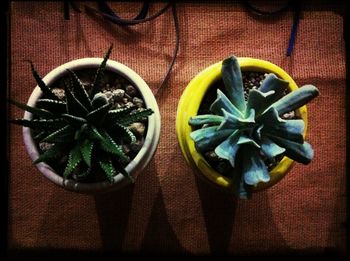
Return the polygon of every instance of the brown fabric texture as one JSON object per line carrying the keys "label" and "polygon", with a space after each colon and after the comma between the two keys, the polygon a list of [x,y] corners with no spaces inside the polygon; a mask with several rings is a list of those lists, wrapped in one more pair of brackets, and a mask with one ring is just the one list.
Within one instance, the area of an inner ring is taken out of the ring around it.
{"label": "brown fabric texture", "polygon": [[[216,253],[243,254],[290,252],[288,251],[322,253],[328,250],[345,253],[346,192],[345,171],[346,148],[345,87],[345,57],[341,10],[339,3],[326,6],[312,2],[304,6],[292,57],[285,57],[292,21],[292,11],[273,18],[258,18],[248,13],[240,4],[231,1],[226,3],[177,3],[181,35],[179,55],[168,82],[156,96],[162,117],[160,142],[156,154],[148,166],[138,178],[135,185],[111,193],[94,196],[77,194],[59,188],[42,176],[29,159],[24,146],[20,126],[10,126],[9,149],[9,204],[8,237],[10,250],[36,249],[109,250],[124,253],[138,253],[142,252],[207,254]],[[189,81],[204,68],[233,54],[240,57],[253,57],[267,60],[280,66],[292,76],[298,85],[313,84],[319,88],[321,95],[308,105],[309,121],[307,141],[311,143],[315,152],[314,160],[308,165],[297,164],[285,178],[270,189],[254,194],[250,201],[240,201],[204,183],[185,162],[178,145],[175,127],[177,105],[181,95]],[[86,57],[102,57],[111,42],[115,44],[110,58],[125,64],[140,74],[153,90],[157,88],[170,61],[175,41],[175,34],[170,10],[153,21],[127,29],[113,25],[96,16],[71,11],[70,20],[64,20],[62,2],[12,2],[10,6],[10,98],[25,103],[36,84],[24,59],[31,59],[42,77],[56,67],[70,60]],[[134,17],[141,5],[137,3],[111,3],[110,5],[120,16],[128,18]],[[23,112],[11,106],[10,117],[22,117]],[[164,4],[150,4],[152,14],[160,9]],[[87,2],[89,6],[96,7],[95,3]]]}

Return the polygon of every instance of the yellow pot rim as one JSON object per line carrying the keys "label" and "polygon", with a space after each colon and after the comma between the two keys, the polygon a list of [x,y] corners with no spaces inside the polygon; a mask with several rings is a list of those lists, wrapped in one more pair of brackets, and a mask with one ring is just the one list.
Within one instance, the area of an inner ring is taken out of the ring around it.
{"label": "yellow pot rim", "polygon": [[[197,115],[201,102],[205,94],[211,85],[221,77],[222,60],[208,67],[196,75],[190,82],[185,89],[181,97],[178,105],[176,121],[176,129],[179,145],[186,162],[195,169],[199,170],[198,173],[211,183],[225,190],[230,190],[232,186],[231,179],[220,174],[212,168],[202,155],[196,151],[194,142],[190,137],[192,128],[188,123],[190,117]],[[289,82],[289,87],[291,91],[298,89],[297,85],[290,75],[277,65],[267,61],[258,59],[244,57],[242,58],[237,58],[242,71],[257,71],[276,74],[276,76]],[[283,178],[293,166],[294,161],[287,157],[283,157],[279,164],[270,171],[270,181],[266,183],[260,183],[254,188],[254,192],[271,187]],[[297,111],[297,115],[301,117],[306,125],[303,134],[305,139],[307,128],[307,110],[306,106],[302,106]]]}

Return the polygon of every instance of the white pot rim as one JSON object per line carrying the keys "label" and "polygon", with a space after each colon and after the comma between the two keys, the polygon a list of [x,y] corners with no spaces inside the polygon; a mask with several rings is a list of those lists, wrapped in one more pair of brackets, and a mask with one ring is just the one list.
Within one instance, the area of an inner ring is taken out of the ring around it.
{"label": "white pot rim", "polygon": [[[134,71],[125,65],[112,60],[107,60],[106,70],[117,73],[132,83],[140,92],[145,102],[146,107],[152,109],[154,113],[148,117],[148,125],[147,132],[143,146],[134,159],[129,163],[125,169],[129,173],[135,178],[146,166],[152,158],[155,152],[159,142],[160,132],[160,114],[157,102],[151,90],[145,81]],[[120,173],[115,176],[112,183],[106,181],[94,183],[82,183],[69,179],[65,179],[54,171],[50,166],[43,162],[36,164],[36,166],[44,176],[56,184],[69,190],[81,193],[94,193],[118,189],[131,182]],[[61,65],[48,73],[43,80],[48,86],[67,73],[66,69],[77,70],[91,68],[97,68],[103,60],[103,58],[84,58],[71,61]],[[23,127],[23,138],[25,146],[30,157],[34,162],[39,156],[39,152],[31,135],[31,131],[28,127]],[[34,106],[37,100],[42,94],[41,89],[36,85],[26,105]],[[32,114],[26,111],[23,118],[31,120]]]}

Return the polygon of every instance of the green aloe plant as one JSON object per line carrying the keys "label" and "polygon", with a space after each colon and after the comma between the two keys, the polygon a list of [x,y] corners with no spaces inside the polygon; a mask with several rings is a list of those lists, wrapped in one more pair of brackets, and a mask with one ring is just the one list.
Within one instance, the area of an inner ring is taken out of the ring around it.
{"label": "green aloe plant", "polygon": [[244,93],[241,70],[236,57],[232,56],[224,60],[222,64],[222,77],[226,94],[217,89],[217,99],[209,106],[212,114],[198,115],[190,118],[189,124],[198,129],[191,132],[190,136],[194,141],[197,150],[202,153],[213,149],[220,158],[227,160],[234,169],[233,173],[227,173],[232,179],[235,193],[239,198],[251,198],[252,188],[260,182],[268,182],[270,178],[268,169],[264,161],[264,156],[273,161],[277,156],[283,154],[299,163],[308,164],[312,159],[314,154],[311,145],[304,141],[303,135],[304,127],[304,121],[300,119],[285,120],[279,116],[292,111],[304,105],[317,96],[319,92],[315,86],[309,85],[303,86],[297,90],[284,95],[289,83],[277,77],[271,73],[264,80],[259,88],[250,90],[247,101],[244,98]]}
{"label": "green aloe plant", "polygon": [[122,149],[122,144],[132,144],[136,142],[136,136],[127,128],[131,123],[146,119],[154,112],[151,108],[140,110],[135,107],[122,107],[118,109],[111,109],[111,105],[108,101],[106,95],[101,92],[106,64],[113,46],[110,47],[96,72],[91,89],[87,90],[73,71],[68,70],[69,80],[64,82],[65,98],[61,99],[55,95],[50,87],[45,84],[31,63],[32,74],[44,94],[37,102],[35,108],[10,100],[9,102],[22,109],[32,113],[34,117],[30,120],[24,119],[9,120],[10,122],[31,128],[36,134],[34,138],[36,142],[47,142],[54,145],[38,157],[33,163],[46,162],[59,159],[67,155],[66,166],[62,176],[69,179],[73,172],[79,170],[77,176],[82,183],[97,171],[98,167],[105,175],[105,179],[112,182],[114,176],[120,172],[132,182],[132,176],[125,170],[125,166],[130,159]]}

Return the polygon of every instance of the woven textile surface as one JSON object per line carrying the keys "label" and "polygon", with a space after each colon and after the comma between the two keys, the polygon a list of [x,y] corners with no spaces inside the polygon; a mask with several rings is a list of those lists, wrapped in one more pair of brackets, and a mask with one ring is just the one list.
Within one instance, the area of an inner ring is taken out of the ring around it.
{"label": "woven textile surface", "polygon": [[[95,196],[76,194],[58,187],[42,176],[29,159],[24,146],[20,126],[10,126],[9,149],[9,210],[8,231],[9,249],[111,250],[117,252],[187,253],[196,254],[225,253],[233,254],[276,253],[293,251],[322,253],[329,250],[344,253],[346,238],[345,230],[346,214],[345,160],[346,156],[345,79],[345,55],[343,35],[343,22],[339,4],[311,4],[304,6],[292,56],[287,58],[286,52],[293,16],[289,11],[278,17],[258,18],[250,14],[237,2],[224,3],[182,3],[177,5],[181,36],[179,54],[168,82],[156,95],[162,117],[160,142],[155,156],[134,184],[119,191]],[[233,54],[239,57],[253,57],[267,60],[280,66],[292,76],[298,85],[314,84],[322,94],[308,105],[309,122],[307,139],[315,150],[314,160],[308,165],[297,164],[285,178],[270,189],[254,194],[250,201],[240,201],[203,183],[186,163],[178,146],[175,127],[177,105],[181,95],[189,81],[204,68]],[[24,59],[31,59],[42,77],[56,67],[70,60],[86,57],[101,57],[112,42],[114,46],[110,59],[126,64],[140,74],[155,92],[162,79],[171,57],[175,42],[175,34],[170,10],[153,21],[125,29],[111,24],[99,17],[87,14],[80,3],[82,13],[71,11],[69,20],[64,20],[62,2],[11,2],[10,7],[10,80],[9,97],[25,103],[36,84]],[[133,18],[140,7],[140,3],[111,3],[110,5],[121,17]],[[11,106],[10,117],[22,117],[22,111]],[[160,9],[164,4],[159,3],[150,5],[151,14]],[[94,2],[86,2],[92,7],[96,7]]]}

